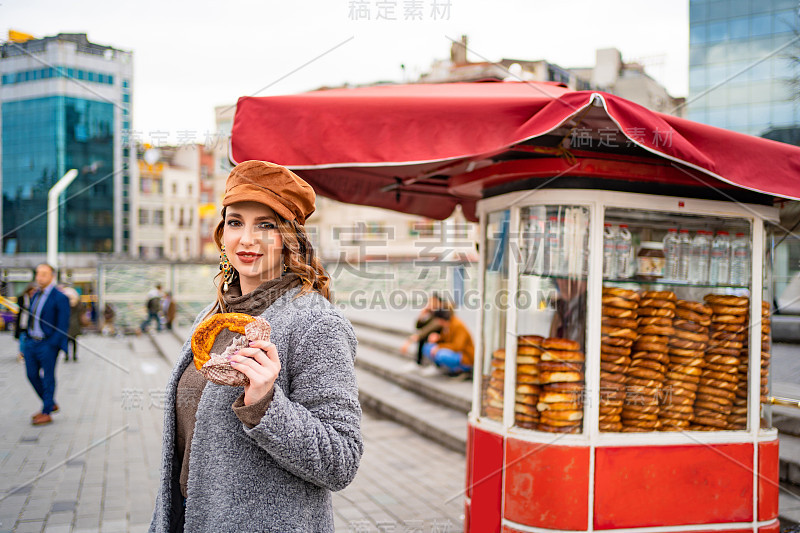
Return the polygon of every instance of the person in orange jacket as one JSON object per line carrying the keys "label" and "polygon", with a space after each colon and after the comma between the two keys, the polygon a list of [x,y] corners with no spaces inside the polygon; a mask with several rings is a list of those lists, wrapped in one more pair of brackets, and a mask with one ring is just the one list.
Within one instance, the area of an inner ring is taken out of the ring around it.
{"label": "person in orange jacket", "polygon": [[434,310],[434,317],[442,326],[441,333],[433,333],[428,337],[428,341],[423,348],[423,354],[438,367],[450,375],[457,375],[471,372],[474,360],[474,344],[470,333],[465,324],[450,311],[444,309]]}

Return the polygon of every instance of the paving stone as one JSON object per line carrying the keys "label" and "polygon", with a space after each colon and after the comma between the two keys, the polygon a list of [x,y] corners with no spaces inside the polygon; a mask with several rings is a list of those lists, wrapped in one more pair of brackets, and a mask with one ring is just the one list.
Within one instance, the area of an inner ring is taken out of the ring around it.
{"label": "paving stone", "polygon": [[61,524],[51,525],[49,519],[46,526],[45,525],[44,533],[70,533],[72,530],[72,526],[69,524]]}
{"label": "paving stone", "polygon": [[14,529],[15,533],[42,533],[44,526],[44,521],[23,521],[18,523]]}

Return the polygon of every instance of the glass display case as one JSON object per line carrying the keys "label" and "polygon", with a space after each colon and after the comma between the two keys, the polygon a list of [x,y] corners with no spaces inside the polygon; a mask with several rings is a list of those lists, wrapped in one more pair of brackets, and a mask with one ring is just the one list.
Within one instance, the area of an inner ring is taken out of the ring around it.
{"label": "glass display case", "polygon": [[[595,200],[587,205],[525,202],[486,214],[483,288],[481,416],[502,423],[505,398],[509,397],[507,426],[552,433],[583,433],[587,405],[596,402],[598,432],[699,431],[748,430],[748,381],[751,344],[758,349],[758,374],[754,373],[754,388],[763,403],[767,395],[770,350],[768,301],[756,299],[757,316],[752,321],[751,306],[755,217],[745,209],[738,214],[689,213],[685,207],[672,210],[605,205]],[[588,306],[590,281],[598,287],[599,313],[593,316]],[[597,346],[593,359],[587,362],[587,346]],[[597,379],[587,382],[587,369],[594,370]],[[757,245],[763,250],[763,222]],[[592,280],[592,262],[598,279]],[[625,194],[606,192],[621,199]],[[759,272],[767,271],[759,261]]]}
{"label": "glass display case", "polygon": [[[748,531],[776,523],[777,487],[770,482],[777,470],[777,433],[769,424],[770,309],[764,288],[771,269],[766,254],[766,225],[777,222],[777,210],[770,206],[597,190],[545,190],[513,192],[479,202],[482,236],[481,315],[472,412],[469,419],[467,504],[472,515],[489,510],[494,491],[502,495],[499,521],[508,532],[540,528],[561,531],[638,528],[656,524],[683,531],[702,524],[747,524]],[[627,494],[638,494],[647,504],[631,509]],[[730,468],[732,460],[743,468]]]}

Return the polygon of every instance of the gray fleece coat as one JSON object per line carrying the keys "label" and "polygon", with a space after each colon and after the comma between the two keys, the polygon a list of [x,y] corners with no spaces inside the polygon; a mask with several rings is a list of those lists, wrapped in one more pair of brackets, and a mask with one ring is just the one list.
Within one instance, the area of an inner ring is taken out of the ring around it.
{"label": "gray fleece coat", "polygon": [[[198,406],[191,448],[185,519],[185,532],[211,531],[297,533],[334,532],[331,492],[346,487],[355,476],[363,449],[360,427],[361,412],[354,370],[356,339],[351,325],[334,306],[316,292],[295,298],[301,288],[289,289],[260,315],[272,324],[271,341],[276,345],[282,367],[274,387],[274,395],[260,423],[251,429],[242,423],[230,407],[244,389],[207,383]],[[175,460],[175,405],[177,384],[186,367],[192,363],[193,355],[188,340],[166,388],[161,480],[150,532],[170,532],[170,515],[182,503],[178,478],[181,466]]]}

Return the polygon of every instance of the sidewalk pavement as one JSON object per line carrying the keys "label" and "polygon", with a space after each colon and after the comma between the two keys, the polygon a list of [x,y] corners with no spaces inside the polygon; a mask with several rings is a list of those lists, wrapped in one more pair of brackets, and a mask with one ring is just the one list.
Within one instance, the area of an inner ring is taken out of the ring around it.
{"label": "sidewalk pavement", "polygon": [[[151,518],[160,468],[163,392],[171,367],[148,336],[116,338],[87,335],[79,338],[79,362],[58,362],[56,399],[60,407],[53,424],[41,427],[30,426],[30,417],[41,405],[25,377],[24,365],[16,359],[17,346],[10,334],[1,333],[0,338],[0,383],[6,400],[0,408],[0,531],[64,533],[73,532],[146,532]],[[349,487],[333,496],[337,532],[418,531],[456,532],[462,529],[464,470],[464,456],[450,451],[394,423],[365,414],[362,423],[365,451],[357,477]],[[169,333],[163,332],[154,336],[179,347],[180,343]]]}

